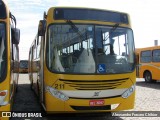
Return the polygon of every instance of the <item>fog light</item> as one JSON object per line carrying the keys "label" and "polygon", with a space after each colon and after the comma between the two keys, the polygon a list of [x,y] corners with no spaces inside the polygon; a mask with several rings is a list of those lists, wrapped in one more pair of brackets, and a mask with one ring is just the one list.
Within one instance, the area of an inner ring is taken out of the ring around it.
{"label": "fog light", "polygon": [[122,94],[122,98],[128,98],[135,90],[135,85],[132,86],[128,89]]}
{"label": "fog light", "polygon": [[48,86],[46,87],[46,91],[47,91],[53,96],[63,101],[66,101],[70,98],[67,96],[63,93],[52,87]]}
{"label": "fog light", "polygon": [[0,105],[5,105],[9,102],[4,101],[7,95],[8,90],[7,92],[7,90],[2,90],[4,91],[0,91]]}

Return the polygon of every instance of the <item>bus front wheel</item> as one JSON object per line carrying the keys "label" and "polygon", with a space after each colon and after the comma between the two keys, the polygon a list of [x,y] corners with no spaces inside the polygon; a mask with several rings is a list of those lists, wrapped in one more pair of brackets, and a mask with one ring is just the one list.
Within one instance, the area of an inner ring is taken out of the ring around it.
{"label": "bus front wheel", "polygon": [[145,82],[149,82],[147,83],[152,82],[152,76],[150,72],[148,71],[147,70],[144,74]]}

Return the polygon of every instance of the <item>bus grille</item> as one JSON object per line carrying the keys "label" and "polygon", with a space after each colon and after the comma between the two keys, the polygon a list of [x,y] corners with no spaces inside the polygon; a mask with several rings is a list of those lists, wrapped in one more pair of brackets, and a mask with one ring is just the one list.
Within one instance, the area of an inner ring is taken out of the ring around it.
{"label": "bus grille", "polygon": [[71,105],[72,109],[77,110],[111,110],[111,106],[109,105],[105,105],[107,106],[72,106]]}
{"label": "bus grille", "polygon": [[75,89],[80,90],[101,90],[114,89],[121,85],[121,84],[125,82],[130,78],[125,78],[121,79],[107,80],[75,80],[59,79],[59,80],[64,82],[64,84],[66,84]]}

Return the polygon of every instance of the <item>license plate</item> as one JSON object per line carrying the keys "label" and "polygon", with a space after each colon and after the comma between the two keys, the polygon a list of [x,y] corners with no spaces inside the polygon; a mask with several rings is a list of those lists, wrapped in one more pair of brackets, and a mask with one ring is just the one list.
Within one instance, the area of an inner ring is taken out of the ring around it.
{"label": "license plate", "polygon": [[103,100],[90,100],[89,103],[90,106],[103,106],[105,103],[105,101]]}

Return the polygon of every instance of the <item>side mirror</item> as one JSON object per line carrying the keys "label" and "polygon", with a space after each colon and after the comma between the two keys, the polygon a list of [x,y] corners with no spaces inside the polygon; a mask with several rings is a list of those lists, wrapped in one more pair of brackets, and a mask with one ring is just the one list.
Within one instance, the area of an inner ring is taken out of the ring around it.
{"label": "side mirror", "polygon": [[38,36],[44,36],[45,35],[46,27],[46,21],[45,20],[41,20],[39,21],[38,30]]}
{"label": "side mirror", "polygon": [[16,28],[11,28],[12,42],[14,44],[19,44],[20,40],[20,29]]}

